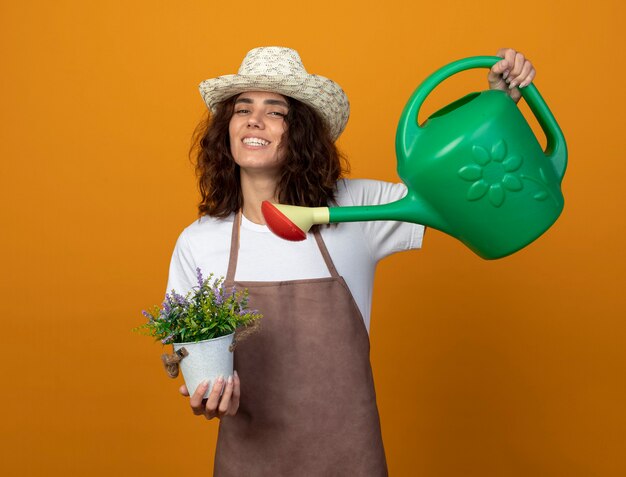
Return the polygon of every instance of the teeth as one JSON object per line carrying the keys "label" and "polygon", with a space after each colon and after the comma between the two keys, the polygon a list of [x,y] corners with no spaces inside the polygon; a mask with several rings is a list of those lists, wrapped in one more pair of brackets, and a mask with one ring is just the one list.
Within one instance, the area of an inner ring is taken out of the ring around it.
{"label": "teeth", "polygon": [[269,142],[259,138],[246,138],[242,140],[244,144],[254,146],[264,146],[269,145]]}

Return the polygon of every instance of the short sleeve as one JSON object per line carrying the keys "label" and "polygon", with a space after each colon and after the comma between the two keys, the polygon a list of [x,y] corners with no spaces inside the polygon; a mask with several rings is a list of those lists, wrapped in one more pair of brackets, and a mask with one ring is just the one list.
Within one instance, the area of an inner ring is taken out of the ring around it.
{"label": "short sleeve", "polygon": [[[397,221],[369,221],[360,223],[366,241],[373,257],[377,261],[389,255],[402,251],[421,248],[425,228],[423,225]],[[350,205],[375,205],[391,203],[401,199],[408,193],[405,185],[401,183],[392,183],[380,181],[359,179],[361,180],[345,180],[341,182],[346,189],[347,198]]]}
{"label": "short sleeve", "polygon": [[183,231],[178,239],[173,252],[170,264],[167,289],[167,293],[174,289],[178,293],[184,295],[195,285],[196,279],[196,268],[189,243],[186,237],[186,231]]}

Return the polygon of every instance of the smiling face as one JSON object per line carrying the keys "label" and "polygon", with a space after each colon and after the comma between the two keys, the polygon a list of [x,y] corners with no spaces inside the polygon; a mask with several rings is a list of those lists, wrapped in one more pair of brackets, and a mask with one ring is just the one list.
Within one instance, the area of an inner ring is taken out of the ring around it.
{"label": "smiling face", "polygon": [[254,173],[269,173],[277,175],[285,153],[280,147],[282,136],[286,129],[285,118],[289,110],[289,105],[285,97],[277,93],[252,91],[240,94],[235,101],[233,113],[229,125],[229,131],[231,154],[243,172]]}

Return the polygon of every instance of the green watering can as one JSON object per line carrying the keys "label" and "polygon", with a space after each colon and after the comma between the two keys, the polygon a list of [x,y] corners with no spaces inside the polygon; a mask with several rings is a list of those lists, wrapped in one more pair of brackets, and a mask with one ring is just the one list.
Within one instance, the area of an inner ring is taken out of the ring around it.
{"label": "green watering can", "polygon": [[404,109],[398,125],[396,138],[397,172],[408,188],[407,196],[398,201],[384,205],[312,208],[263,203],[262,210],[269,228],[278,235],[289,240],[303,240],[311,225],[352,221],[395,220],[422,224],[437,229],[458,239],[482,258],[497,259],[516,252],[542,235],[559,217],[564,203],[560,186],[566,169],[567,151],[564,136],[545,102],[533,84],[520,90],[547,137],[546,151],[542,149],[530,127],[513,100],[504,91],[492,90],[469,94],[434,113],[421,126],[417,124],[418,113],[426,97],[445,79],[461,71],[476,68],[490,68],[502,58],[487,56],[479,56],[459,60],[441,68],[426,79],[413,94]]}

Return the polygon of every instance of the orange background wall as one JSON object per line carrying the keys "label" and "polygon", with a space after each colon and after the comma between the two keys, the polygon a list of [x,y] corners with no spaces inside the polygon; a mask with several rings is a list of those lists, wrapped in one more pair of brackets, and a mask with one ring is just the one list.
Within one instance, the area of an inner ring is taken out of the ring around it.
{"label": "orange background wall", "polygon": [[[396,180],[393,142],[397,119],[411,92],[428,73],[459,57],[494,53],[500,46],[513,46],[528,54],[538,69],[536,83],[568,138],[570,161],[564,184],[566,207],[557,224],[533,245],[506,259],[487,263],[441,232],[428,231],[423,251],[395,256],[379,265],[372,331],[372,357],[391,476],[626,476],[626,356],[624,236],[626,232],[624,189],[624,5],[620,0],[495,2],[439,0],[431,2],[373,1],[302,3],[278,0],[269,4],[196,1],[181,2],[56,0],[0,3],[0,179],[2,274],[2,367],[0,471],[1,475],[210,475],[217,423],[195,418],[159,365],[160,346],[130,331],[142,321],[140,310],[162,300],[171,250],[181,229],[195,219],[196,189],[187,154],[190,136],[205,108],[195,87],[202,79],[235,72],[247,49],[261,45],[287,45],[299,50],[309,71],[333,78],[346,89],[352,104],[352,118],[339,144],[352,160],[352,176]],[[485,85],[484,72],[470,72],[448,81],[426,103],[431,112],[451,100]]]}

